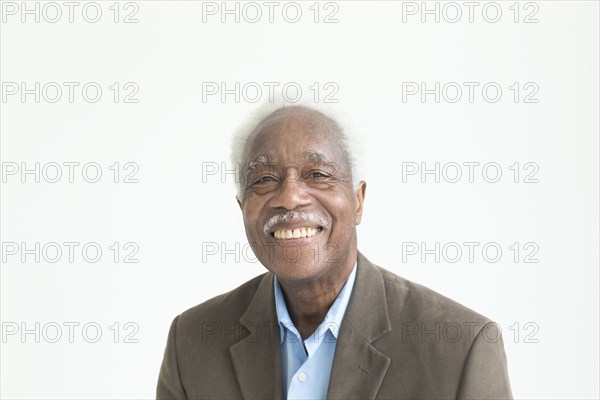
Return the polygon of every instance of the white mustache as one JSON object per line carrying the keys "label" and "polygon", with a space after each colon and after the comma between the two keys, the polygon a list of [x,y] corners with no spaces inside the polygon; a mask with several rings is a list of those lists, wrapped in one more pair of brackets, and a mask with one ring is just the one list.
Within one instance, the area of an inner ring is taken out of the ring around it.
{"label": "white mustache", "polygon": [[323,227],[327,227],[328,223],[324,218],[319,215],[307,212],[290,211],[283,214],[278,214],[273,216],[265,223],[264,227],[264,231],[265,235],[268,235],[271,228],[276,224],[280,222],[295,221],[303,220],[305,221],[316,222]]}

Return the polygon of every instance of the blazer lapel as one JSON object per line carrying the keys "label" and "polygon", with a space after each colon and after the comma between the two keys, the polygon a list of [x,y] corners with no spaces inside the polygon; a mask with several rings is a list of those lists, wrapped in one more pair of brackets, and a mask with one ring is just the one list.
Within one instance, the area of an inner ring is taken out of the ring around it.
{"label": "blazer lapel", "polygon": [[248,329],[249,333],[245,338],[230,347],[230,354],[235,370],[237,379],[244,399],[280,399],[282,395],[282,388],[280,362],[280,332],[274,304],[273,273],[268,272],[261,281],[253,298],[245,312],[240,318],[240,323]]}
{"label": "blazer lapel", "polygon": [[380,272],[358,251],[357,270],[355,282],[351,297],[339,333],[333,363],[327,397],[329,399],[374,399],[383,380],[391,359],[376,349],[372,344],[376,340],[391,330],[388,314],[384,283]]}

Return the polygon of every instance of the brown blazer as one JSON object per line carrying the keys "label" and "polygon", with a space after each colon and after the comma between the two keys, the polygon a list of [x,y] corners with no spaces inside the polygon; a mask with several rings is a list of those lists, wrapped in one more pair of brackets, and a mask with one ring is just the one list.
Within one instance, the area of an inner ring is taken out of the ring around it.
{"label": "brown blazer", "polygon": [[[327,399],[497,399],[512,398],[503,343],[496,324],[479,314],[423,286],[413,283],[371,263],[359,251],[355,284],[339,333],[327,395]],[[282,381],[280,367],[280,335],[274,303],[273,273],[267,272],[226,293],[211,299],[179,315],[172,323],[157,388],[157,399],[280,399],[282,395]]]}

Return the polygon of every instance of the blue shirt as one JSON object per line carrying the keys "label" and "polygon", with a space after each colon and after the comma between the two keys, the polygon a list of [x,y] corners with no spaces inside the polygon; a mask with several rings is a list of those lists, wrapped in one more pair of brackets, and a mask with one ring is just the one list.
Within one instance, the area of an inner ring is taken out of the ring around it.
{"label": "blue shirt", "polygon": [[355,278],[357,266],[355,262],[354,267],[346,282],[321,323],[312,335],[303,342],[289,315],[281,288],[276,277],[274,278],[275,302],[281,335],[281,364],[283,384],[283,399],[326,399],[332,365],[339,331],[348,302],[350,298]]}

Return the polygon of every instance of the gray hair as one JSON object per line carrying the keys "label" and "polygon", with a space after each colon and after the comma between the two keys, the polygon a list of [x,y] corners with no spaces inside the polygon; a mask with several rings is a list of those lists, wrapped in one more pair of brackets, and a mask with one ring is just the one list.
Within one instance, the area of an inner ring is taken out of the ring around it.
{"label": "gray hair", "polygon": [[352,131],[350,122],[346,115],[338,111],[333,106],[326,103],[314,104],[316,103],[301,103],[270,102],[264,104],[248,116],[238,128],[235,132],[232,140],[231,159],[232,164],[236,169],[238,175],[236,180],[237,190],[237,197],[241,199],[243,191],[243,177],[247,169],[249,160],[248,147],[248,139],[258,125],[267,117],[276,111],[289,107],[300,107],[320,113],[335,123],[339,129],[339,136],[340,144],[347,157],[348,162],[352,179],[352,184],[353,190],[357,190],[358,184],[362,178],[361,164],[362,156],[361,147],[358,142],[359,139],[355,132]]}

